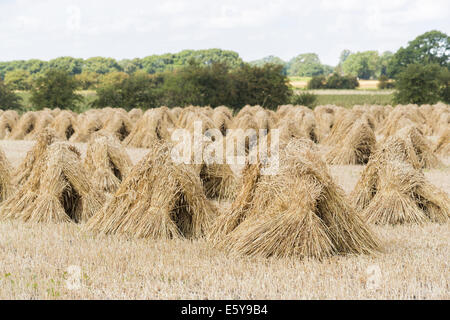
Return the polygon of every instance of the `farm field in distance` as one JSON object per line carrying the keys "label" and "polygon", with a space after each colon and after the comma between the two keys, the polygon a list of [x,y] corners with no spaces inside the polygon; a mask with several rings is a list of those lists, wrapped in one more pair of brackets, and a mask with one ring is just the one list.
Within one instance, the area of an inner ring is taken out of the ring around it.
{"label": "farm field in distance", "polygon": [[[308,83],[311,79],[311,77],[289,77],[290,83],[294,88],[302,89],[306,89]],[[378,90],[377,86],[379,81],[377,80],[358,80],[359,84],[359,87],[355,90],[373,90],[380,91],[382,90]]]}
{"label": "farm field in distance", "polygon": [[[325,90],[314,90],[308,91],[317,95],[317,105],[323,105],[332,104],[348,108],[354,105],[362,105],[366,104],[373,105],[393,105],[393,90],[337,90],[327,89]],[[95,100],[96,96],[95,91],[79,91],[84,97],[84,101],[77,103],[78,107],[76,111],[81,112],[88,110],[90,108],[90,104]],[[29,103],[30,93],[25,91],[17,92],[22,99],[21,103],[25,109],[31,109],[31,104]],[[297,94],[305,91],[297,91]]]}

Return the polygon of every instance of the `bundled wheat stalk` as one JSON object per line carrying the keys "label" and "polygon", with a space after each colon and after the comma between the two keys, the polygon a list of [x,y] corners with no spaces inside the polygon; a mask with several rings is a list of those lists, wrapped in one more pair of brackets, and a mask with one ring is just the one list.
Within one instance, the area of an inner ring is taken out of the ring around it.
{"label": "bundled wheat stalk", "polygon": [[416,169],[420,168],[419,160],[412,146],[404,140],[395,136],[389,138],[377,147],[374,153],[370,157],[366,167],[364,169],[351,195],[351,198],[357,211],[362,211],[367,207],[373,198],[380,183],[379,170],[389,161],[398,161],[406,163]]}
{"label": "bundled wheat stalk", "polygon": [[0,116],[0,139],[5,139],[9,138],[10,135],[19,120],[19,116],[17,112],[13,110],[8,110],[3,112]]}
{"label": "bundled wheat stalk", "polygon": [[341,110],[336,114],[333,125],[328,136],[324,139],[322,143],[329,146],[334,146],[342,141],[349,132],[353,126],[358,120],[366,122],[373,129],[372,119],[371,121],[370,116],[364,113],[362,114],[358,112],[353,112],[350,110],[343,109],[345,110],[338,109]]}
{"label": "bundled wheat stalk", "polygon": [[35,140],[47,127],[51,127],[53,123],[54,119],[54,118],[49,111],[41,111],[36,113],[36,121],[35,126],[32,131],[27,134],[22,138],[25,140]]}
{"label": "bundled wheat stalk", "polygon": [[105,120],[102,129],[99,131],[107,135],[112,135],[116,137],[119,141],[123,141],[132,131],[134,126],[133,123],[125,110],[121,109],[113,109],[107,116]]}
{"label": "bundled wheat stalk", "polygon": [[223,136],[225,136],[228,128],[230,127],[230,124],[232,120],[232,114],[231,110],[226,107],[222,106],[215,108],[211,118],[216,128],[218,128],[221,132]]}
{"label": "bundled wheat stalk", "polygon": [[87,142],[92,134],[100,130],[103,126],[103,122],[101,116],[97,110],[90,110],[86,112],[77,116],[76,121],[73,126],[74,132],[68,141],[75,142]]}
{"label": "bundled wheat stalk", "polygon": [[36,142],[32,149],[27,153],[25,158],[18,167],[15,171],[13,180],[15,185],[21,186],[27,181],[30,176],[33,169],[38,166],[38,161],[42,158],[46,151],[49,146],[54,143],[57,139],[56,134],[54,130],[47,127],[37,138]]}
{"label": "bundled wheat stalk", "polygon": [[51,126],[55,131],[57,137],[62,140],[69,140],[73,136],[75,132],[75,128],[77,125],[77,117],[75,113],[70,111],[65,110],[60,112],[55,117],[52,126]]}
{"label": "bundled wheat stalk", "polygon": [[348,202],[344,193],[332,180],[325,163],[323,163],[318,154],[310,148],[308,143],[300,140],[291,142],[283,149],[279,174],[271,176],[260,176],[260,164],[248,166],[244,172],[244,179],[239,193],[230,210],[217,219],[211,233],[211,237],[218,246],[237,254],[268,257],[290,257],[288,256],[323,258],[336,254],[357,253],[367,254],[375,252],[378,247],[378,242],[363,221]]}
{"label": "bundled wheat stalk", "polygon": [[112,193],[117,190],[121,182],[125,179],[132,167],[132,163],[130,158],[126,151],[117,139],[112,136],[107,136],[97,133],[90,140],[87,149],[84,165],[88,173],[95,188],[105,193]]}
{"label": "bundled wheat stalk", "polygon": [[450,156],[450,128],[447,128],[442,134],[439,138],[436,145],[434,149],[434,152],[443,156]]}
{"label": "bundled wheat stalk", "polygon": [[0,149],[0,202],[2,202],[8,198],[13,194],[14,190],[14,186],[12,180],[11,174],[12,172],[12,168],[10,164],[3,151],[3,150]]}
{"label": "bundled wheat stalk", "polygon": [[[316,143],[318,142],[318,135],[316,125],[316,120],[313,111],[305,107],[295,106],[297,107],[283,108],[279,109],[278,118],[276,129],[280,130],[280,134],[281,140],[288,141],[292,138],[305,138],[310,140]],[[274,128],[276,126],[271,126]]]}
{"label": "bundled wheat stalk", "polygon": [[142,117],[144,113],[143,113],[142,109],[136,108],[134,108],[128,112],[128,115],[132,122],[135,123]]}
{"label": "bundled wheat stalk", "polygon": [[87,223],[87,230],[109,234],[123,234],[139,238],[197,238],[203,236],[207,231],[216,213],[216,209],[207,199],[203,191],[203,187],[199,177],[190,166],[182,164],[178,165],[174,164],[170,156],[171,146],[167,144],[154,144],[148,155],[137,164],[122,183],[117,191],[104,207]]}
{"label": "bundled wheat stalk", "polygon": [[326,156],[327,163],[335,165],[354,165],[367,164],[370,156],[374,151],[376,143],[376,137],[371,127],[364,121],[358,120],[352,127],[346,136],[329,151]]}
{"label": "bundled wheat stalk", "polygon": [[448,221],[450,214],[450,200],[445,192],[443,192],[427,181],[422,173],[406,163],[398,161],[389,161],[382,166],[379,171],[380,178],[373,198],[367,207],[364,211],[363,215],[367,217],[368,222],[382,224],[422,223],[428,221],[442,223]]}
{"label": "bundled wheat stalk", "polygon": [[443,166],[443,165],[439,160],[434,153],[432,148],[430,147],[431,143],[425,138],[420,130],[415,126],[408,126],[399,130],[397,133],[398,136],[406,141],[407,144],[409,144],[416,154],[420,164],[421,168],[435,168]]}
{"label": "bundled wheat stalk", "polygon": [[124,146],[139,148],[150,148],[154,143],[158,143],[162,141],[170,141],[171,130],[174,126],[174,119],[167,107],[147,110],[134,127],[134,128],[128,136],[123,142]]}
{"label": "bundled wheat stalk", "polygon": [[369,114],[371,118],[373,120],[374,128],[372,129],[376,130],[380,127],[385,120],[387,116],[390,112],[391,110],[388,106],[372,105],[355,105],[352,109],[353,112],[357,112]]}
{"label": "bundled wheat stalk", "polygon": [[34,130],[36,126],[38,118],[38,116],[36,112],[29,111],[22,115],[19,120],[17,124],[13,129],[9,137],[7,137],[11,140],[22,140]]}
{"label": "bundled wheat stalk", "polygon": [[103,201],[103,196],[93,188],[82,165],[79,151],[74,147],[61,142],[57,142],[48,147],[44,155],[38,159],[37,165],[32,171],[28,180],[18,188],[17,192],[0,206],[0,217],[19,219],[27,222],[80,222],[85,221],[93,215],[95,211],[99,210]]}
{"label": "bundled wheat stalk", "polygon": [[385,120],[379,129],[378,133],[387,137],[391,136],[397,133],[397,131],[405,127],[405,126],[414,125],[420,129],[422,133],[427,135],[432,133],[431,128],[427,124],[426,119],[420,111],[420,108],[416,105],[408,105],[404,106],[400,105],[393,109],[393,110]]}
{"label": "bundled wheat stalk", "polygon": [[212,199],[223,200],[227,200],[231,199],[235,196],[236,188],[237,178],[233,171],[227,163],[203,163],[200,167],[200,171],[199,175],[203,185],[205,194],[208,198]]}

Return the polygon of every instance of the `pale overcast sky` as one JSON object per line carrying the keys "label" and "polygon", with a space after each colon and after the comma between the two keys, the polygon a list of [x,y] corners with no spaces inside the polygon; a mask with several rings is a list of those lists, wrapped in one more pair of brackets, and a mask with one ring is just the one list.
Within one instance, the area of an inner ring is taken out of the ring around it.
{"label": "pale overcast sky", "polygon": [[71,56],[85,58],[96,56],[112,57],[117,59],[138,57],[190,49],[220,48],[237,51],[245,61],[249,61],[269,55],[275,55],[287,60],[300,53],[317,52],[323,63],[336,65],[341,51],[347,48],[353,51],[372,50],[396,50],[421,33],[434,29],[450,34],[450,0],[307,0],[277,0],[273,1],[255,0],[191,0],[187,1],[171,0],[161,1],[113,0],[0,0],[0,61],[35,58],[47,60],[61,56]]}

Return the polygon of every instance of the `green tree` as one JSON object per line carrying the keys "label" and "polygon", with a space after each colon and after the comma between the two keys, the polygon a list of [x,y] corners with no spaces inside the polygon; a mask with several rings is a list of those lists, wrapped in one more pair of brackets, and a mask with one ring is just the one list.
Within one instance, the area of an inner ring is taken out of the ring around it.
{"label": "green tree", "polygon": [[299,94],[294,94],[291,98],[291,99],[290,103],[293,105],[306,106],[312,109],[313,108],[315,107],[318,99],[318,96],[312,93],[306,92]]}
{"label": "green tree", "polygon": [[8,86],[13,90],[30,90],[31,86],[30,79],[31,81],[31,76],[29,72],[28,71],[17,69],[19,70],[16,70],[10,71],[6,73],[4,82]]}
{"label": "green tree", "polygon": [[387,89],[391,89],[395,88],[395,84],[394,82],[390,82],[388,77],[385,75],[381,75],[378,80],[377,88],[381,90]]}
{"label": "green tree", "polygon": [[119,65],[121,69],[124,72],[128,74],[132,74],[136,72],[137,71],[142,69],[142,63],[140,59],[137,58],[132,60],[128,59],[124,59],[118,62]]}
{"label": "green tree", "polygon": [[269,56],[268,56],[258,60],[255,60],[249,63],[250,65],[255,66],[261,67],[265,65],[266,64],[275,64],[282,65],[283,67],[283,74],[287,75],[287,64],[285,61],[278,57],[271,55]]}
{"label": "green tree", "polygon": [[409,64],[398,76],[396,82],[396,87],[397,91],[394,98],[396,103],[403,104],[407,104],[411,103],[420,105],[425,104],[433,104],[445,99],[444,94],[446,85],[448,89],[448,83],[442,83],[445,78],[445,73],[444,71],[449,69],[441,67],[439,64],[428,64],[424,65],[418,64]]}
{"label": "green tree", "polygon": [[325,68],[321,63],[319,58],[317,54],[313,53],[307,53],[305,54],[301,54],[294,58],[290,60],[287,66],[287,74],[291,76],[295,76],[308,77],[312,76],[321,75],[325,73]]}
{"label": "green tree", "polygon": [[138,108],[145,109],[157,107],[161,106],[161,87],[163,83],[163,77],[160,75],[150,75],[144,72],[137,72],[124,78],[120,81],[103,84],[97,88],[97,99],[93,102],[93,106],[98,107],[114,107],[123,108],[130,111],[133,108]]}
{"label": "green tree", "polygon": [[339,60],[339,65],[342,65],[352,53],[350,50],[346,49],[345,49],[341,52]]}
{"label": "green tree", "polygon": [[79,88],[79,84],[75,78],[68,73],[62,70],[55,69],[47,71],[44,75],[38,78],[33,84],[30,101],[35,109],[40,110],[47,107],[50,108],[75,109],[76,103],[82,101],[83,97],[75,92]]}
{"label": "green tree", "polygon": [[47,67],[48,70],[55,69],[61,70],[69,74],[69,75],[73,75],[80,74],[82,71],[83,63],[83,59],[81,59],[70,57],[59,57],[48,62]]}
{"label": "green tree", "polygon": [[10,88],[6,86],[4,82],[0,79],[0,109],[20,109],[21,107],[21,98],[13,92]]}
{"label": "green tree", "polygon": [[379,68],[380,68],[379,72],[379,76],[387,76],[388,74],[388,67],[390,63],[390,62],[394,55],[393,53],[389,51],[385,51],[380,57],[379,64]]}
{"label": "green tree", "polygon": [[217,49],[209,49],[205,50],[184,50],[175,54],[169,53],[161,55],[151,55],[140,60],[141,68],[148,73],[153,74],[160,72],[170,71],[181,68],[188,65],[190,60],[195,60],[201,65],[210,65],[214,63],[219,63],[224,64],[228,67],[232,68],[236,68],[243,64],[243,62],[238,53],[233,51]]}
{"label": "green tree", "polygon": [[170,107],[177,106],[195,105],[216,107],[220,105],[229,103],[231,94],[231,79],[229,73],[229,67],[223,63],[213,63],[209,65],[202,65],[199,61],[191,60],[188,66],[184,67],[166,75],[163,88],[164,94],[164,104]]}
{"label": "green tree", "polygon": [[439,80],[441,84],[441,87],[439,95],[440,95],[441,99],[444,103],[450,104],[450,70],[447,68],[441,68],[441,71],[439,75]]}
{"label": "green tree", "polygon": [[80,85],[81,89],[85,90],[94,89],[99,85],[101,75],[97,73],[93,72],[83,72],[80,74],[75,75],[75,79],[77,80]]}
{"label": "green tree", "polygon": [[323,75],[319,75],[321,76],[315,76],[311,78],[307,85],[307,88],[311,90],[318,89],[325,89],[327,86],[327,77]]}
{"label": "green tree", "polygon": [[275,108],[280,105],[287,104],[290,100],[293,92],[289,84],[289,79],[283,73],[283,66],[275,64],[267,64],[262,67],[257,67],[246,64],[232,71],[232,78],[233,102],[227,105],[237,109],[241,108],[247,104],[252,105],[260,105],[269,108]]}
{"label": "green tree", "polygon": [[100,85],[104,86],[108,86],[112,85],[121,84],[124,80],[129,78],[131,76],[124,72],[120,72],[116,71],[117,72],[112,72],[102,75],[99,80]]}
{"label": "green tree", "polygon": [[111,72],[122,71],[122,69],[115,59],[111,58],[97,57],[94,57],[87,59],[84,61],[83,68],[82,68],[84,72],[94,72],[100,74],[106,74]]}
{"label": "green tree", "polygon": [[434,30],[425,33],[419,36],[414,40],[409,42],[406,48],[401,47],[394,55],[390,61],[387,68],[387,75],[392,78],[397,77],[409,64],[437,64],[443,67],[450,68],[450,38],[446,33]]}
{"label": "green tree", "polygon": [[377,51],[367,51],[363,52],[359,52],[349,55],[342,65],[342,69],[344,74],[351,75],[355,76],[361,79],[371,79],[378,78],[381,72],[380,63],[380,59],[379,55]]}
{"label": "green tree", "polygon": [[322,76],[316,76],[311,79],[308,83],[308,89],[354,89],[360,85],[356,77],[350,75],[342,76],[338,73],[334,73],[328,77]]}

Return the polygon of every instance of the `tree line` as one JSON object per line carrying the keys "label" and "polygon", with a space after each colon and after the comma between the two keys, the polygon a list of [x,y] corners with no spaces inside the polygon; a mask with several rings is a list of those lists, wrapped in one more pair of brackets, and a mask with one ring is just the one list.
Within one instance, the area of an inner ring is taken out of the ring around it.
{"label": "tree line", "polygon": [[[199,61],[192,59],[183,68],[152,74],[140,71],[103,83],[96,88],[96,97],[90,106],[99,108],[108,107],[116,107],[128,110],[135,108],[145,109],[166,106],[170,107],[194,105],[215,107],[223,105],[236,109],[240,109],[247,104],[273,108],[291,101],[293,94],[288,77],[283,74],[281,66],[274,64],[267,64],[261,67],[244,64],[234,69],[222,62],[215,62],[205,65]],[[84,97],[76,92],[80,87],[80,83],[76,77],[63,70],[57,69],[50,69],[32,83],[30,103],[35,111],[45,108],[56,108],[77,110],[77,105]],[[21,108],[16,94],[0,80],[0,108]]]}
{"label": "tree line", "polygon": [[[204,65],[215,63],[222,63],[231,68],[236,68],[242,66],[244,62],[236,51],[216,49],[208,49],[206,50],[185,50],[174,54],[170,53],[159,55],[153,55],[142,58],[116,60],[112,58],[98,57],[84,59],[69,57],[62,57],[47,61],[34,59],[5,62],[0,62],[0,78],[4,80],[6,84],[13,87],[17,90],[28,90],[33,80],[50,69],[61,69],[78,78],[82,83],[84,89],[96,88],[106,75],[113,73],[110,78],[123,77],[125,73],[129,75],[139,71],[143,71],[149,74],[153,74],[175,70],[187,65],[189,61],[193,59]],[[255,66],[262,66],[266,64],[277,64],[282,66],[282,71],[285,75],[302,77],[327,76],[333,73],[357,77],[359,79],[378,79],[383,76],[393,79],[397,77],[405,66],[415,63],[436,63],[442,66],[449,67],[449,37],[444,33],[434,30],[417,37],[404,48],[400,48],[396,53],[387,51],[380,54],[378,51],[353,52],[349,50],[345,50],[341,53],[338,65],[334,67],[321,63],[318,55],[314,53],[303,53],[293,58],[287,62],[276,56],[270,56],[249,63]]]}
{"label": "tree line", "polygon": [[[0,72],[5,74],[4,81],[0,78],[0,108],[17,107],[19,101],[13,90],[32,90],[31,102],[35,108],[48,107],[71,108],[82,98],[74,92],[81,89],[96,89],[97,98],[92,105],[98,107],[149,108],[160,106],[208,105],[213,106],[226,105],[237,109],[247,104],[257,104],[270,108],[291,102],[297,103],[315,100],[311,95],[294,96],[287,77],[290,73],[313,75],[308,85],[308,89],[355,89],[359,84],[357,78],[380,78],[380,88],[396,87],[395,103],[420,103],[450,102],[450,37],[440,31],[431,31],[418,37],[393,54],[385,53],[379,56],[376,51],[353,53],[347,50],[342,53],[339,65],[335,68],[321,65],[316,54],[306,54],[298,56],[285,65],[282,60],[272,56],[258,62],[246,63],[235,52],[216,49],[204,50],[187,50],[175,55],[170,54],[117,62],[110,58],[93,58],[85,60],[66,57],[52,60],[47,63],[38,60],[18,61],[0,65]],[[14,69],[14,63],[22,68]],[[395,84],[391,82],[389,78],[394,78]]]}

